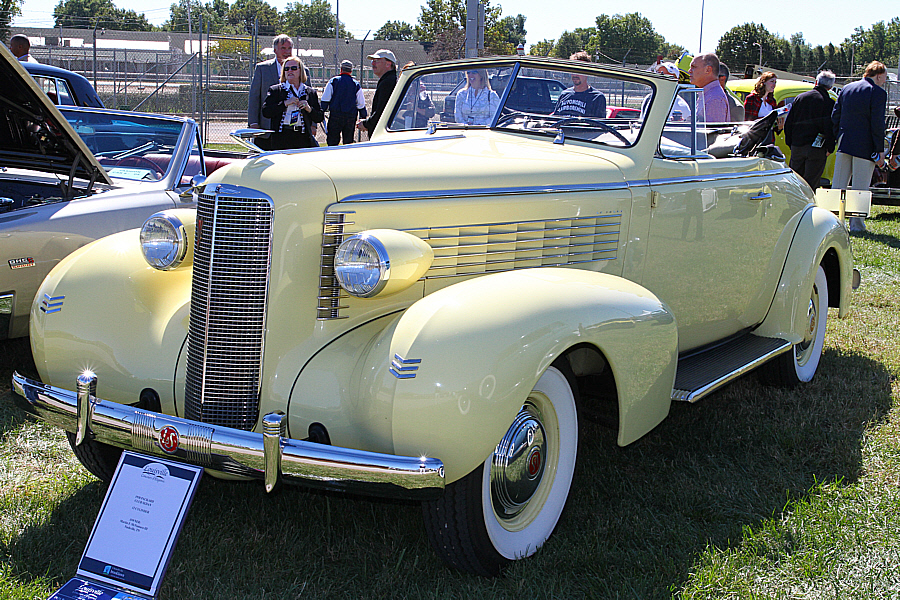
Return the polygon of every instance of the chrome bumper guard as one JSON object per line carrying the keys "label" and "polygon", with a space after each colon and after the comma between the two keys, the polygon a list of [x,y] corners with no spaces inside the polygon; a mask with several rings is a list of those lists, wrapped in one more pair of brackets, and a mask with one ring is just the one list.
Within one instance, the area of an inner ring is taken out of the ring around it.
{"label": "chrome bumper guard", "polygon": [[97,375],[87,372],[77,378],[77,393],[44,384],[13,373],[13,390],[25,400],[19,404],[29,413],[51,424],[76,433],[76,445],[89,439],[141,453],[166,457],[227,474],[264,480],[266,491],[273,491],[282,480],[307,486],[375,496],[424,500],[440,497],[444,488],[444,468],[439,458],[409,457],[369,452],[285,438],[286,418],[282,413],[270,413],[263,417],[263,434],[206,424],[95,398]]}

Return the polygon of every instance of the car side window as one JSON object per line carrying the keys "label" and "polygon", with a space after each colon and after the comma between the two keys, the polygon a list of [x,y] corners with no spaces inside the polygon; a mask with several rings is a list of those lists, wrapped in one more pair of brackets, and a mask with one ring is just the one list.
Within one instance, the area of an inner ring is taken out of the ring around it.
{"label": "car side window", "polygon": [[56,79],[56,86],[58,97],[58,104],[62,105],[75,106],[76,104],[73,93],[72,94],[67,81],[60,79]]}
{"label": "car side window", "polygon": [[56,82],[55,78],[37,75],[34,75],[34,79],[38,86],[51,100],[55,104],[59,104],[59,96],[57,92]]}

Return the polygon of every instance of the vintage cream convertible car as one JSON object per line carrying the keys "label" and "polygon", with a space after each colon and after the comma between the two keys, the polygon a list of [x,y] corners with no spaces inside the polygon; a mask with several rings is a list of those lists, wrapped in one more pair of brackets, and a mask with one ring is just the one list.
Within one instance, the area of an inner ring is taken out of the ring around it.
{"label": "vintage cream convertible car", "polygon": [[[283,480],[335,490],[422,499],[427,530],[437,552],[454,567],[493,575],[511,561],[530,555],[551,536],[566,503],[578,454],[580,418],[597,418],[617,429],[620,446],[645,436],[667,416],[672,400],[694,402],[755,367],[769,383],[789,385],[812,380],[821,358],[828,306],[847,314],[854,272],[847,229],[832,213],[816,206],[811,191],[785,164],[758,157],[730,156],[736,138],[731,129],[707,129],[698,119],[666,122],[676,92],[693,104],[698,92],[654,73],[529,56],[430,64],[404,71],[371,143],[265,154],[218,170],[198,188],[198,210],[167,210],[149,219],[143,228],[106,237],[63,259],[43,283],[31,316],[31,343],[42,382],[13,377],[27,410],[67,430],[77,457],[97,476],[109,478],[121,447],[202,465],[214,474],[262,479],[269,490]],[[571,82],[573,74],[584,76],[612,105],[638,107],[651,96],[643,121],[526,113],[504,108],[511,83],[521,76]],[[437,111],[468,70],[479,70],[503,85],[456,95],[457,108],[468,122],[488,108],[487,125],[434,121],[416,130],[412,112],[423,102]]]}

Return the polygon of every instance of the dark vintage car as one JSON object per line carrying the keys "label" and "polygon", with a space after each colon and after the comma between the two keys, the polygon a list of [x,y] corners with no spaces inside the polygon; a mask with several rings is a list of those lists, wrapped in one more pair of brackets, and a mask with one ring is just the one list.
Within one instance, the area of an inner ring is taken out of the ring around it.
{"label": "dark vintage car", "polygon": [[55,104],[62,106],[79,106],[103,108],[104,104],[89,81],[81,75],[68,70],[49,65],[34,63],[20,63],[33,78],[41,90],[45,92]]}

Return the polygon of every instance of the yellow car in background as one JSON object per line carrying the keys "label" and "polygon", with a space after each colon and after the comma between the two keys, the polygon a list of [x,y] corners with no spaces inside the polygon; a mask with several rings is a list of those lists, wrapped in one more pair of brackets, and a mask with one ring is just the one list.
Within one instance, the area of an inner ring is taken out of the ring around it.
{"label": "yellow car in background", "polygon": [[[782,101],[787,105],[791,104],[798,95],[814,88],[814,82],[778,79],[774,93],[776,103],[780,105]],[[742,79],[738,80],[731,80],[726,83],[728,89],[737,95],[739,99],[743,102],[748,94],[753,91],[757,79]],[[783,131],[777,133],[775,137],[776,144],[785,156],[785,164],[790,164],[790,149],[785,142]],[[827,181],[829,186],[833,177],[835,160],[833,152],[828,158],[823,176]],[[832,88],[829,93],[836,102],[838,95],[836,89]]]}

